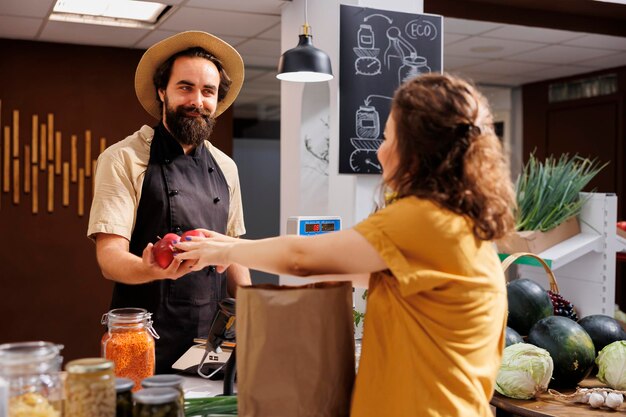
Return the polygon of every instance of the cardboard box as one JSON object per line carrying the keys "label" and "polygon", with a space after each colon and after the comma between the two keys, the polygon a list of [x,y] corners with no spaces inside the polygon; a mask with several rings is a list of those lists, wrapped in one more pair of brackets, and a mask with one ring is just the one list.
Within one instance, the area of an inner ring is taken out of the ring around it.
{"label": "cardboard box", "polygon": [[555,245],[567,239],[580,233],[580,225],[577,217],[571,217],[560,225],[553,229],[546,232],[534,231],[529,231],[515,232],[503,239],[496,241],[497,246],[500,253],[512,254],[518,252],[529,252],[534,254],[538,254]]}

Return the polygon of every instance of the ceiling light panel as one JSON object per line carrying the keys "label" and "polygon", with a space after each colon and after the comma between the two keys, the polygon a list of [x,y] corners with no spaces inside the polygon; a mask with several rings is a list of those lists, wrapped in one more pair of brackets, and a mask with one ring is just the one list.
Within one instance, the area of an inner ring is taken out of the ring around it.
{"label": "ceiling light panel", "polygon": [[76,15],[80,15],[100,17],[112,19],[125,19],[149,23],[155,23],[157,19],[168,6],[164,4],[153,2],[134,0],[58,0],[53,10],[54,13]]}

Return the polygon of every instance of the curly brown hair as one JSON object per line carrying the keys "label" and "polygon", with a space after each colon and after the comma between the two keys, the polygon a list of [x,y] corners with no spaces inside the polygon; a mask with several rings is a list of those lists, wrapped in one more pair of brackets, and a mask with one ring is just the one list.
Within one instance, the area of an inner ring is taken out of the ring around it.
{"label": "curly brown hair", "polygon": [[501,238],[514,228],[515,195],[509,172],[508,161],[503,151],[500,141],[493,131],[493,119],[486,99],[466,80],[447,74],[427,74],[412,79],[399,87],[394,96],[391,111],[396,123],[396,150],[398,157],[397,169],[390,176],[387,183],[392,185],[397,198],[412,196],[427,199],[450,211],[466,216],[473,221],[473,233],[479,240],[491,240]]}

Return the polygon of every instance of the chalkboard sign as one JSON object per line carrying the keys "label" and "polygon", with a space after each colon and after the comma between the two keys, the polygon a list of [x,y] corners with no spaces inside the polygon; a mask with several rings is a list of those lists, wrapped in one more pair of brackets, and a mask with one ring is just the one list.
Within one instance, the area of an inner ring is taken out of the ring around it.
{"label": "chalkboard sign", "polygon": [[340,146],[339,173],[380,174],[381,168],[376,152],[382,141],[382,136],[394,92],[401,83],[419,74],[429,72],[442,72],[442,17],[437,15],[403,13],[355,6],[341,5],[340,14]]}

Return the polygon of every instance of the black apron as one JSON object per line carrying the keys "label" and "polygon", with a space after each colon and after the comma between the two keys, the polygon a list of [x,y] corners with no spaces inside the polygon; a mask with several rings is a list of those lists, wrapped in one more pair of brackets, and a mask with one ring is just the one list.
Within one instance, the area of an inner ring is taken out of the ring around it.
{"label": "black apron", "polygon": [[[142,191],[130,244],[130,252],[140,257],[147,244],[155,242],[169,232],[180,234],[185,231],[197,228],[204,228],[224,234],[227,226],[229,203],[229,190],[224,175],[213,157],[203,144],[186,156],[182,148],[161,123],[156,127],[150,150],[150,158],[142,187]],[[171,365],[193,345],[193,339],[197,337],[206,338],[219,301],[227,296],[226,274],[218,274],[212,266],[199,271],[190,273],[176,280],[165,279],[138,285],[116,283],[114,287],[111,308],[134,307],[144,308],[153,313],[154,327],[160,336],[156,343],[156,373],[172,373]]]}

